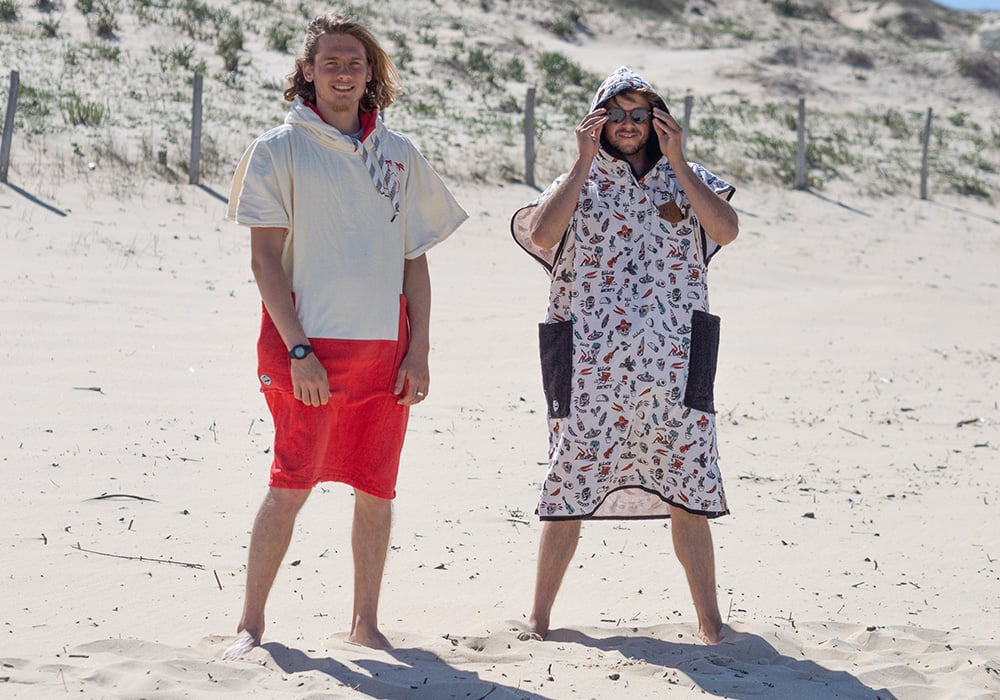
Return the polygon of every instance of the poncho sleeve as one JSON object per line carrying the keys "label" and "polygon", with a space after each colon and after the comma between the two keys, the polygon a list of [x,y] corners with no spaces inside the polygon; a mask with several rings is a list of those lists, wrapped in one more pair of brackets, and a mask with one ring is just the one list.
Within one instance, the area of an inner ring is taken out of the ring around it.
{"label": "poncho sleeve", "polygon": [[277,144],[265,134],[249,146],[242,157],[233,177],[229,201],[228,218],[241,225],[259,227],[291,228],[291,174],[287,166],[287,159],[278,155],[282,149],[274,148]]}
{"label": "poncho sleeve", "polygon": [[711,189],[729,202],[736,191],[734,186],[716,175],[703,166],[697,163],[689,162],[689,165],[697,176]]}
{"label": "poncho sleeve", "polygon": [[403,191],[402,212],[404,233],[405,259],[415,259],[448,237],[468,218],[468,214],[458,203],[440,177],[415,146],[407,142],[410,152]]}
{"label": "poncho sleeve", "polygon": [[[728,201],[732,198],[736,191],[734,186],[716,175],[700,164],[693,162],[687,163],[696,175],[714,192]],[[709,237],[702,226],[700,235],[706,265],[721,248],[716,242]]]}
{"label": "poncho sleeve", "polygon": [[[551,273],[566,241],[565,231],[560,242],[549,248],[543,248],[535,244],[531,238],[531,229],[540,204],[550,196],[569,174],[565,173],[558,177],[533,201],[516,211],[513,215],[510,223],[511,233],[516,243],[526,252],[538,261],[547,271]],[[575,211],[566,231],[573,228],[576,217]]]}

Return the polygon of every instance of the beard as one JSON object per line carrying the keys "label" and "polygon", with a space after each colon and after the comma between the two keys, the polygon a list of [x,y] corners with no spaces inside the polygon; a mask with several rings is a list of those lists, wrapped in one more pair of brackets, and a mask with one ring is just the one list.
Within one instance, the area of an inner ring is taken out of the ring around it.
{"label": "beard", "polygon": [[349,96],[334,91],[326,100],[327,107],[333,112],[341,113],[353,111],[357,109],[357,99],[352,92]]}
{"label": "beard", "polygon": [[343,113],[356,111],[358,107],[358,99],[355,92],[346,95],[329,88],[323,90],[319,90],[313,85],[313,104],[319,105],[322,101],[324,108],[334,113]]}
{"label": "beard", "polygon": [[646,142],[634,144],[629,144],[624,150],[613,144],[606,134],[602,133],[600,138],[602,148],[611,156],[620,160],[624,160],[627,157],[635,154],[646,148]]}
{"label": "beard", "polygon": [[327,106],[330,111],[336,113],[342,113],[349,112],[355,109],[354,103],[343,99],[330,102]]}
{"label": "beard", "polygon": [[623,148],[618,146],[618,150],[626,155],[633,155],[639,152],[645,147],[645,143],[633,143]]}
{"label": "beard", "polygon": [[614,158],[627,161],[629,156],[633,156],[641,151],[645,151],[646,156],[644,169],[639,171],[629,162],[634,174],[638,177],[643,177],[660,160],[661,154],[658,140],[651,130],[645,141],[641,144],[634,147],[630,144],[625,151],[617,147],[602,133],[600,139],[602,149],[609,155]]}

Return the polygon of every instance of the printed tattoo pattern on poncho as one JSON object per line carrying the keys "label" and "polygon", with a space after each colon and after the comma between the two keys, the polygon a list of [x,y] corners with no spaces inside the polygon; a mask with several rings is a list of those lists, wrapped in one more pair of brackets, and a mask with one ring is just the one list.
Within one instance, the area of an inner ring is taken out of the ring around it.
{"label": "printed tattoo pattern on poncho", "polygon": [[[554,262],[547,323],[572,319],[574,340],[572,406],[568,418],[550,418],[550,470],[542,489],[537,511],[541,518],[636,518],[667,517],[669,504],[712,517],[728,513],[718,462],[714,415],[686,407],[683,402],[690,353],[692,312],[708,310],[706,262],[719,247],[705,236],[665,158],[639,183],[626,165],[601,153],[581,194],[560,258]],[[694,163],[691,167],[714,191],[729,195],[734,188]]]}

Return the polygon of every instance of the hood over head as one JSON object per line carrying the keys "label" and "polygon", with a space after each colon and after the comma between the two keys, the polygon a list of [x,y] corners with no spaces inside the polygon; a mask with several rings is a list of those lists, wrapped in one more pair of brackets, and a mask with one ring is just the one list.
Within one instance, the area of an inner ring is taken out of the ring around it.
{"label": "hood over head", "polygon": [[[621,66],[603,81],[596,93],[590,107],[591,112],[605,105],[609,100],[622,93],[631,90],[636,91],[644,95],[652,105],[669,113],[665,103],[650,83],[626,66]],[[662,155],[657,138],[651,126],[645,146],[648,167],[652,169],[661,159]],[[616,148],[602,131],[600,139],[602,151],[606,156],[619,160],[628,160],[626,156]],[[646,172],[636,172],[635,176],[645,176]]]}
{"label": "hood over head", "polygon": [[665,102],[654,89],[651,84],[627,66],[621,66],[605,79],[598,89],[591,103],[590,110],[592,112],[617,95],[628,90],[635,90],[647,95],[654,105],[668,112]]}

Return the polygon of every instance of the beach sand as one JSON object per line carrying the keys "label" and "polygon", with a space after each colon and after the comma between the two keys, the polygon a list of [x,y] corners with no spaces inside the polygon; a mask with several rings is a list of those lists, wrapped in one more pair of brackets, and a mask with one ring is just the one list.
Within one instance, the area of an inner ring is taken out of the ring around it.
{"label": "beach sand", "polygon": [[171,201],[173,189],[152,187],[128,208],[81,185],[63,188],[41,205],[9,187],[0,189],[3,228],[2,369],[8,400],[0,456],[9,479],[5,501],[3,638],[0,695],[114,697],[240,696],[602,698],[707,694],[721,697],[980,698],[1000,696],[1000,549],[996,527],[1000,362],[999,224],[991,207],[966,200],[831,199],[817,193],[746,187],[733,199],[743,221],[740,239],[714,258],[710,272],[714,312],[724,318],[719,376],[720,445],[732,516],[715,521],[720,605],[732,632],[721,646],[700,646],[688,593],[663,522],[588,523],[555,608],[551,641],[518,642],[531,597],[539,525],[532,513],[547,450],[534,329],[544,312],[546,275],[509,240],[508,216],[535,193],[524,185],[455,187],[471,221],[429,255],[435,294],[431,397],[412,413],[382,599],[381,623],[396,650],[374,651],[347,644],[351,588],[349,489],[335,483],[319,487],[306,505],[271,599],[265,643],[244,661],[220,661],[239,618],[249,526],[266,484],[271,428],[253,373],[259,298],[249,272],[247,234],[225,220],[220,185],[184,189],[182,201]]}
{"label": "beach sand", "polygon": [[[349,488],[335,483],[318,486],[303,510],[269,603],[264,644],[241,661],[221,661],[240,616],[251,522],[266,488],[273,429],[254,374],[260,299],[250,271],[248,232],[224,220],[228,171],[190,187],[116,165],[113,158],[69,157],[70,130],[17,140],[9,185],[0,185],[0,382],[7,394],[0,433],[5,531],[0,537],[0,697],[175,698],[183,697],[566,698],[1000,698],[1000,281],[1000,215],[989,198],[957,195],[937,179],[927,202],[909,185],[890,192],[866,170],[797,192],[747,164],[739,174],[703,163],[734,183],[742,233],[709,267],[712,311],[723,318],[717,393],[722,468],[732,515],[713,521],[720,605],[730,632],[717,647],[699,645],[690,597],[664,522],[589,522],[554,608],[550,640],[519,642],[532,596],[539,524],[533,512],[546,463],[546,430],[536,339],[547,296],[547,276],[509,237],[509,217],[539,191],[524,184],[456,177],[463,140],[441,145],[429,129],[414,136],[435,158],[471,219],[429,255],[434,293],[430,396],[411,413],[381,603],[381,626],[396,649],[378,652],[347,643],[352,583]],[[997,108],[944,68],[945,52],[926,51],[927,76],[893,60],[891,41],[876,52],[881,70],[859,77],[841,64],[803,78],[829,57],[817,51],[803,68],[760,63],[781,37],[705,50],[642,43],[606,15],[585,19],[596,32],[562,43],[513,11],[479,16],[474,5],[440,0],[450,13],[467,14],[499,38],[507,21],[532,44],[561,50],[601,76],[628,62],[678,97],[690,89],[726,104],[790,98],[782,80],[807,88],[815,110],[874,105],[888,117],[932,106],[959,118],[996,126]],[[216,144],[243,143],[257,130],[250,97]],[[289,59],[253,45],[245,64],[280,75]],[[120,41],[138,54],[156,30],[125,26]],[[520,145],[461,134],[470,149],[518,151]],[[542,187],[567,150],[540,154]],[[878,140],[871,156],[893,170],[892,144]],[[846,23],[870,30],[873,15],[860,6]],[[434,48],[414,42],[417,66]],[[123,143],[146,127],[112,134]],[[818,25],[796,25],[798,42]],[[753,2],[726,11],[764,12]],[[918,136],[903,140],[913,157]],[[560,142],[550,129],[542,146]]]}

